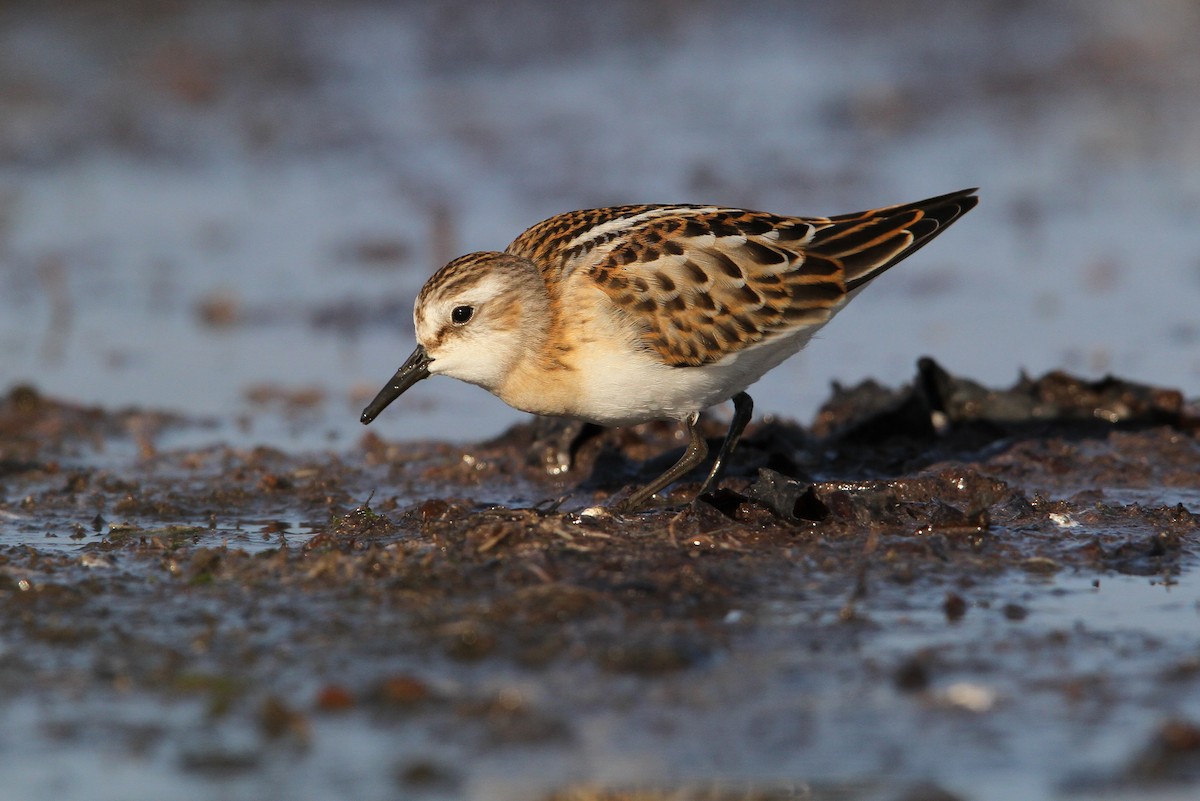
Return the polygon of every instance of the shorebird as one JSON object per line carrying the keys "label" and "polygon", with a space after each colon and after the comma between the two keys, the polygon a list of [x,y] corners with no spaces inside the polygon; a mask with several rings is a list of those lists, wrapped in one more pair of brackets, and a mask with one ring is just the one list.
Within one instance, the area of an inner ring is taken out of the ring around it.
{"label": "shorebird", "polygon": [[699,495],[715,487],[753,411],[746,388],[803,347],[825,323],[872,280],[922,247],[978,203],[972,188],[934,198],[833,217],[789,217],[764,212],[705,205],[633,205],[568,212],[540,222],[522,233],[502,252],[474,252],[447,263],[426,282],[414,304],[417,347],[361,414],[365,425],[415,383],[432,375],[445,375],[483,387],[516,409],[614,427],[670,418],[685,424],[690,442],[679,462],[618,504],[618,511],[635,511],[707,458],[708,446],[696,428],[701,410],[729,399],[735,405],[731,424]]}

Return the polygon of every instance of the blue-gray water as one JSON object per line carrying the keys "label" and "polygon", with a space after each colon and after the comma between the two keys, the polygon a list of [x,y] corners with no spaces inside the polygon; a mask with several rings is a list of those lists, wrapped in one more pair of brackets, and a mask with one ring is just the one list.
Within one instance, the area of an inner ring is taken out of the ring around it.
{"label": "blue-gray water", "polygon": [[[411,348],[410,298],[440,262],[467,250],[500,248],[530,223],[568,209],[623,202],[711,202],[803,214],[834,214],[979,185],[983,203],[952,230],[855,301],[806,352],[768,376],[754,391],[760,412],[807,419],[833,380],[904,382],[918,356],[931,353],[956,372],[999,384],[1060,366],[1095,377],[1108,371],[1197,393],[1200,383],[1200,236],[1200,59],[1193,44],[1200,11],[1182,0],[1134,7],[1119,2],[1042,4],[852,3],[837,6],[692,4],[485,4],[455,9],[410,4],[209,4],[105,14],[99,6],[7,6],[0,18],[0,384],[28,381],[56,395],[114,406],[137,404],[230,418],[253,385],[320,389],[326,399],[304,427],[250,429],[260,438],[318,447],[360,435],[356,412]],[[490,435],[520,416],[479,390],[441,379],[421,385],[375,424],[384,435],[472,438]],[[215,327],[200,322],[205,303],[232,314],[233,324]]]}

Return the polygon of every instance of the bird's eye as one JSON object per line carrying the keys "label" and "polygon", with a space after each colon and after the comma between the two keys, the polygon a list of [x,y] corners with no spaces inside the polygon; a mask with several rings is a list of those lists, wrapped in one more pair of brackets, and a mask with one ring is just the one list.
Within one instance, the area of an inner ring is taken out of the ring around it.
{"label": "bird's eye", "polygon": [[473,316],[474,310],[473,306],[464,305],[455,307],[452,311],[451,318],[453,323],[459,325],[467,324]]}

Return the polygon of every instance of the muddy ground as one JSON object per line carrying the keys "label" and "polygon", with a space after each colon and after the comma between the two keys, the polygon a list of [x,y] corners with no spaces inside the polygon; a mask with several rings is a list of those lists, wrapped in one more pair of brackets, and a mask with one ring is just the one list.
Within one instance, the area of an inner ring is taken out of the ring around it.
{"label": "muddy ground", "polygon": [[[658,510],[622,517],[597,511],[677,458],[683,444],[674,425],[653,424],[586,437],[540,420],[476,445],[389,442],[370,432],[340,453],[296,454],[260,447],[170,448],[173,433],[204,424],[151,411],[86,408],[19,385],[0,402],[0,714],[5,784],[37,796],[151,798],[184,791],[225,798],[968,799],[1006,797],[1188,797],[1200,784],[1200,643],[1193,575],[1200,536],[1200,418],[1177,392],[1110,380],[1093,384],[1055,373],[996,392],[954,377],[924,359],[910,387],[837,389],[811,426],[756,418],[719,493],[691,503],[697,480],[680,484]],[[575,466],[557,477],[545,468],[565,442]],[[709,422],[714,445],[725,423]]]}

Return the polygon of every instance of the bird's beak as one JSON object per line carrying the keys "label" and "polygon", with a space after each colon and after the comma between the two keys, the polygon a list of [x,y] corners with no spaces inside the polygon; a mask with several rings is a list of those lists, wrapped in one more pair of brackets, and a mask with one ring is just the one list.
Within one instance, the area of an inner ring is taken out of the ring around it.
{"label": "bird's beak", "polygon": [[414,384],[430,375],[428,367],[433,360],[429,357],[423,346],[418,345],[410,356],[398,370],[388,383],[365,408],[360,419],[364,425],[371,423],[386,407]]}

